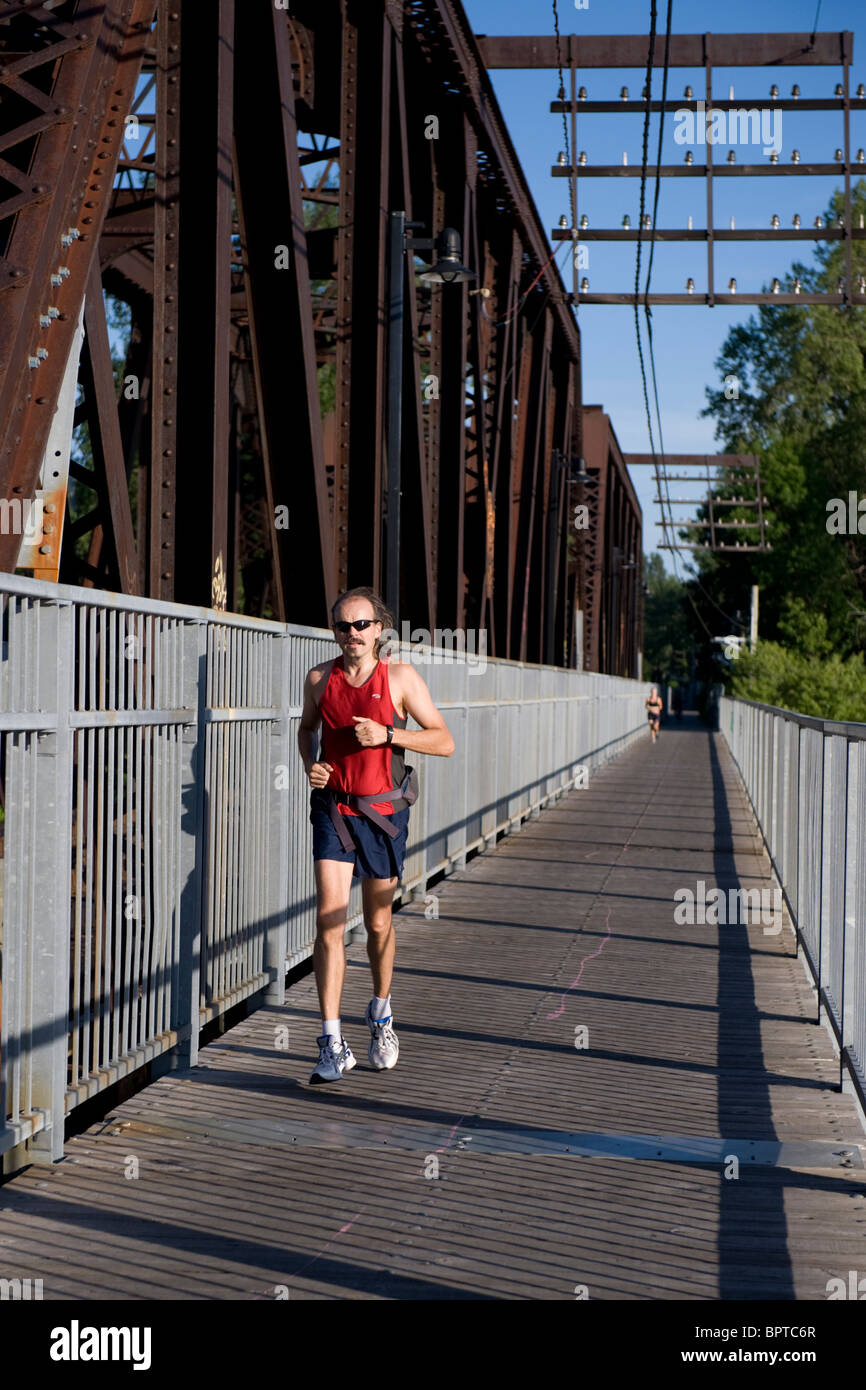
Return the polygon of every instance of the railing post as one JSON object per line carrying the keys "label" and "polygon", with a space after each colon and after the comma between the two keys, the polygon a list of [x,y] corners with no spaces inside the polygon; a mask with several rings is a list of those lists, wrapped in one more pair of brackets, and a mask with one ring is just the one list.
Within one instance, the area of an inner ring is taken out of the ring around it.
{"label": "railing post", "polygon": [[[33,734],[35,804],[19,808],[18,829],[35,828],[39,838],[39,862],[33,869],[29,919],[32,968],[29,1019],[32,1108],[44,1115],[44,1127],[26,1143],[26,1155],[29,1162],[48,1163],[63,1158],[67,1072],[70,958],[69,888],[71,861],[72,787],[72,735],[70,719],[74,695],[74,611],[70,603],[37,603],[16,614],[15,621],[31,625],[31,651],[38,652],[33,705],[56,709],[56,729]],[[22,1052],[29,1050],[22,1038]]]}
{"label": "railing post", "polygon": [[206,966],[207,932],[207,867],[204,860],[208,844],[207,820],[209,811],[206,783],[206,740],[208,623],[197,619],[184,622],[181,632],[182,652],[182,706],[194,712],[194,721],[184,726],[182,738],[180,848],[180,929],[175,933],[178,987],[172,998],[172,1026],[178,1032],[178,1044],[169,1057],[169,1069],[194,1066],[198,1063],[202,973]]}
{"label": "railing post", "polygon": [[[283,1005],[285,1001],[285,966],[288,950],[289,886],[289,807],[291,778],[287,775],[290,764],[290,721],[288,712],[290,684],[290,635],[285,631],[278,639],[270,639],[277,645],[278,659],[272,663],[271,705],[282,709],[282,717],[272,725],[269,742],[269,789],[268,793],[269,879],[266,906],[267,915],[264,942],[263,965],[270,979],[263,996],[267,1004]],[[277,776],[277,768],[287,769],[285,775]]]}
{"label": "railing post", "polygon": [[848,1038],[848,1059],[862,1094],[866,1086],[863,1067],[866,1060],[866,946],[863,929],[866,922],[866,874],[861,839],[866,818],[866,743],[851,740],[848,749],[849,772],[845,832],[846,886],[844,915],[847,928],[843,960],[845,987],[843,998],[844,1036]]}

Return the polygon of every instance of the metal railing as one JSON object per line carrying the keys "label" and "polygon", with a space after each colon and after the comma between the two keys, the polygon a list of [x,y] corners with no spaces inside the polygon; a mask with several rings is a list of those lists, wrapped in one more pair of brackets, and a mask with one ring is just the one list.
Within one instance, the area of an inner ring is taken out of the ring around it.
{"label": "metal railing", "polygon": [[739,768],[817,989],[819,1022],[823,1004],[840,1048],[841,1065],[848,1069],[862,1106],[866,1106],[864,1063],[866,1051],[866,854],[866,724],[825,721],[750,701],[723,697],[720,702],[719,725]]}
{"label": "metal railing", "polygon": [[[0,775],[3,785],[3,832],[0,862],[0,1151],[6,1168],[62,1156],[65,1113],[148,1061],[159,1069],[196,1063],[201,1026],[255,992],[268,1002],[284,1002],[285,970],[312,954],[316,912],[307,785],[296,742],[305,672],[337,651],[329,632],[4,575],[0,576]],[[458,746],[452,759],[416,758],[422,791],[413,811],[400,897],[423,895],[429,882],[528,817],[645,732],[644,688],[634,681],[427,648],[422,672]],[[360,886],[353,886],[347,931],[362,922]]]}

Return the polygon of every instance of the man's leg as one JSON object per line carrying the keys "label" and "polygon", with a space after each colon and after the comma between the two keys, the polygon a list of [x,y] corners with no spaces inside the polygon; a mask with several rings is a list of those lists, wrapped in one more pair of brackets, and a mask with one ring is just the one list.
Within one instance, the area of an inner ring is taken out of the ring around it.
{"label": "man's leg", "polygon": [[363,909],[367,936],[367,951],[372,971],[374,995],[384,1000],[390,994],[395,954],[395,935],[392,919],[392,902],[399,879],[395,877],[388,879],[363,878],[362,883]]}
{"label": "man's leg", "polygon": [[393,1028],[393,1019],[390,1002],[390,995],[395,954],[395,933],[392,920],[392,902],[399,879],[395,877],[388,879],[362,879],[363,908],[367,933],[367,948],[373,979],[374,998],[368,1006],[365,1019],[371,1031],[371,1040],[368,1054],[371,1065],[377,1070],[391,1069],[398,1062],[399,1042]]}
{"label": "man's leg", "polygon": [[346,924],[353,869],[353,863],[319,858],[315,863],[315,871],[317,894],[317,932],[313,955],[314,968],[322,1018],[327,1020],[340,1018],[340,1004],[345,972],[345,953],[343,941]]}

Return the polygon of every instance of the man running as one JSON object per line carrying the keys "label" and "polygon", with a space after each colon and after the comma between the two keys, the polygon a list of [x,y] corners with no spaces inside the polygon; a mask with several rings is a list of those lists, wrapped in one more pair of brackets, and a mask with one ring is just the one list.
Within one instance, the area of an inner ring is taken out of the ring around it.
{"label": "man running", "polygon": [[649,698],[645,701],[651,733],[652,741],[654,744],[658,737],[662,707],[662,701],[658,691],[658,687],[653,685]]}
{"label": "man running", "polygon": [[[448,757],[454,752],[455,744],[418,671],[409,663],[379,660],[382,628],[394,626],[392,617],[376,591],[362,586],[343,593],[332,609],[332,627],[342,655],[312,668],[307,674],[297,743],[309,782],[317,899],[317,931],[313,959],[322,1018],[319,1060],[310,1077],[311,1085],[337,1080],[357,1064],[341,1033],[340,1008],[345,972],[344,938],[352,878],[361,878],[363,909],[374,994],[364,1017],[371,1034],[368,1057],[375,1070],[391,1069],[398,1061],[399,1043],[393,1028],[390,995],[395,949],[391,902],[402,872],[408,829],[409,805],[416,795],[405,769],[403,750]],[[322,727],[322,746],[317,759],[314,753],[317,730]],[[415,733],[406,729],[409,715],[421,726]]]}

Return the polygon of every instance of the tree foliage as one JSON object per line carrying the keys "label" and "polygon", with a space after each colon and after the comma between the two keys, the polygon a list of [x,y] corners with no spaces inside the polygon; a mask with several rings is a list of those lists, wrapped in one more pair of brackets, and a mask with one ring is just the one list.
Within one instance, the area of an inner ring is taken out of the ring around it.
{"label": "tree foliage", "polygon": [[[827,522],[833,499],[866,493],[866,312],[862,307],[769,304],[729,331],[717,363],[719,386],[707,389],[707,414],[716,418],[716,436],[727,451],[760,455],[762,507],[771,549],[768,553],[696,552],[702,587],[727,614],[748,612],[751,584],[760,586],[759,643],[736,662],[729,681],[732,693],[825,718],[866,720],[866,535],[828,533]],[[782,283],[784,289],[836,293],[846,277],[845,246],[839,238],[818,242],[812,264],[795,263]],[[754,499],[755,488],[742,474],[719,478],[713,491],[722,499]],[[853,291],[866,273],[866,247],[855,240],[852,255]],[[837,227],[844,216],[844,196],[837,190],[823,219],[828,227]],[[860,179],[852,192],[854,227],[866,212],[866,181]],[[726,507],[727,519],[756,520],[755,507]],[[706,620],[713,611],[696,585],[693,601]]]}
{"label": "tree foliage", "polygon": [[682,582],[666,571],[661,556],[656,553],[644,558],[644,580],[648,590],[644,606],[644,676],[649,680],[660,682],[688,678],[694,642],[687,610],[687,600]]}
{"label": "tree foliage", "polygon": [[[718,361],[720,386],[707,389],[708,405],[704,413],[716,417],[716,435],[729,452],[757,452],[761,460],[761,491],[772,550],[766,554],[697,552],[703,583],[724,610],[747,609],[750,585],[757,582],[761,591],[761,635],[786,646],[783,626],[791,602],[798,600],[826,621],[829,648],[844,657],[866,648],[866,536],[828,534],[828,507],[832,499],[866,491],[866,311],[859,307],[767,305],[729,332]],[[783,285],[789,290],[798,277],[803,291],[835,292],[846,270],[843,242],[831,239],[817,244],[813,265],[794,264]],[[722,497],[748,496],[748,485],[740,479],[720,479],[715,491]],[[866,210],[866,181],[861,179],[852,192],[855,227]],[[854,241],[852,279],[866,274],[864,242]],[[826,214],[827,225],[836,226],[843,213],[843,196],[837,191]],[[755,520],[755,508],[728,508],[731,519]]]}

